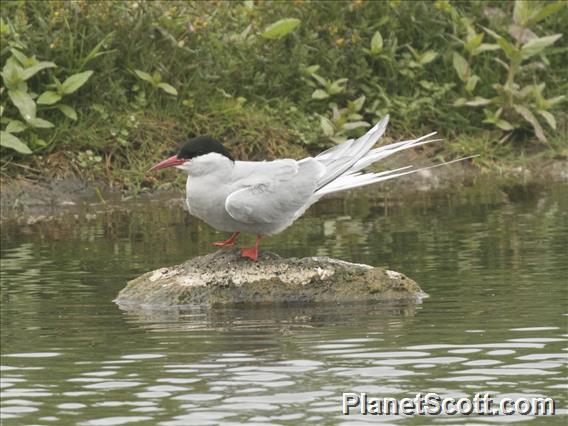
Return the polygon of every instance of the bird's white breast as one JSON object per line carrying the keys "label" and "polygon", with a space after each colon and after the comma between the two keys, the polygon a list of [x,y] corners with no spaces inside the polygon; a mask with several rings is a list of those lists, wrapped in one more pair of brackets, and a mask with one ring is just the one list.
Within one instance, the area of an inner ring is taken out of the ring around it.
{"label": "bird's white breast", "polygon": [[231,190],[230,180],[233,162],[224,156],[214,153],[192,159],[188,167],[188,178],[186,184],[186,202],[190,213],[217,229],[229,232],[235,232],[236,225],[234,220],[228,215],[225,209],[225,201]]}

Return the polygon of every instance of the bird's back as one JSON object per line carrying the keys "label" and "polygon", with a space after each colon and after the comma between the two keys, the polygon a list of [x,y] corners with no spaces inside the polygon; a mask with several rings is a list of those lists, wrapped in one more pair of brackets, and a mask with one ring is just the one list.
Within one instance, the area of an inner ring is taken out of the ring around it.
{"label": "bird's back", "polygon": [[324,171],[323,166],[311,157],[300,161],[289,159],[261,162],[243,161],[234,161],[230,167],[225,165],[209,173],[197,175],[189,175],[186,187],[187,204],[191,213],[217,229],[232,232],[240,231],[267,235],[276,233],[287,227],[309,207],[319,179]]}

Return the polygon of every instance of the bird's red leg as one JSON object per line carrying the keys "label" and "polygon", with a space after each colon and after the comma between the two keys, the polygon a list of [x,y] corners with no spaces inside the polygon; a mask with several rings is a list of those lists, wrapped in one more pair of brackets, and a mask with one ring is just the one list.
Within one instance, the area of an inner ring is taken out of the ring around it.
{"label": "bird's red leg", "polygon": [[253,247],[249,248],[241,248],[241,256],[249,258],[254,261],[257,261],[258,255],[258,248],[260,241],[262,237],[261,235],[257,235],[255,244]]}
{"label": "bird's red leg", "polygon": [[236,232],[232,235],[227,240],[216,242],[211,243],[212,245],[220,247],[229,246],[233,245],[235,242],[240,232]]}

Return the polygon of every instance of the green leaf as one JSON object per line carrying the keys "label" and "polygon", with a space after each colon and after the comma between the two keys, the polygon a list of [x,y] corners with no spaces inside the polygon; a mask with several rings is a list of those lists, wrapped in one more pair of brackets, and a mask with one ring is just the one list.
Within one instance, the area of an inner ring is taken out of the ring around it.
{"label": "green leaf", "polygon": [[487,28],[483,27],[486,32],[494,38],[499,46],[504,52],[508,58],[514,61],[520,61],[521,57],[521,53],[519,49],[518,49],[501,36],[493,31]]}
{"label": "green leaf", "polygon": [[327,80],[315,73],[314,72],[311,76],[321,85],[325,87],[326,87],[330,84]]}
{"label": "green leaf", "polygon": [[468,81],[469,70],[469,66],[466,60],[459,53],[455,52],[454,51],[453,58],[453,65],[460,79],[464,82]]}
{"label": "green leaf", "polygon": [[484,107],[483,112],[486,118],[481,122],[486,123],[494,123],[496,119],[500,116],[502,112],[502,108],[498,109],[495,113],[489,108],[485,108]]}
{"label": "green leaf", "polygon": [[321,115],[320,120],[320,125],[322,129],[325,136],[330,137],[334,135],[335,131],[333,123],[327,118]]}
{"label": "green leaf", "polygon": [[10,133],[19,133],[23,131],[27,128],[25,124],[22,122],[18,120],[10,120],[10,121],[7,126],[6,131]]}
{"label": "green leaf", "polygon": [[421,65],[425,65],[431,62],[436,59],[438,55],[435,51],[429,50],[420,55],[419,62]]}
{"label": "green leaf", "polygon": [[139,78],[152,84],[154,84],[154,81],[151,75],[143,71],[135,69],[134,71],[135,73]]}
{"label": "green leaf", "polygon": [[345,136],[337,135],[329,138],[337,144],[339,144],[344,143],[347,139],[347,137]]}
{"label": "green leaf", "polygon": [[11,48],[10,51],[22,66],[25,67],[29,60],[29,58],[23,53],[17,49],[13,48]]}
{"label": "green leaf", "polygon": [[172,86],[169,84],[162,82],[157,85],[157,86],[165,92],[171,95],[177,96],[178,94],[177,90]]}
{"label": "green leaf", "polygon": [[29,124],[34,127],[37,128],[50,128],[54,127],[53,123],[50,122],[46,120],[39,118],[34,118],[30,120],[29,119]]}
{"label": "green leaf", "polygon": [[2,75],[4,84],[8,89],[17,90],[19,84],[23,82],[22,76],[23,68],[14,61],[8,60],[4,66],[2,71]]}
{"label": "green leaf", "polygon": [[473,56],[474,56],[487,51],[492,51],[500,49],[499,45],[495,44],[483,43],[471,52]]}
{"label": "green leaf", "polygon": [[565,100],[565,95],[561,95],[556,97],[548,99],[545,100],[547,106],[550,107],[551,107]]}
{"label": "green leaf", "polygon": [[37,100],[37,104],[42,105],[52,105],[59,101],[62,97],[57,93],[53,91],[47,91],[43,93],[42,93],[38,99]]}
{"label": "green leaf", "polygon": [[35,148],[43,148],[47,146],[47,142],[43,139],[38,137],[34,137],[32,140],[32,146]]}
{"label": "green leaf", "polygon": [[69,77],[62,83],[61,88],[63,94],[67,95],[73,93],[86,83],[93,73],[93,71],[86,71],[79,73],[75,74]]}
{"label": "green leaf", "polygon": [[562,37],[562,34],[554,34],[556,35],[549,36],[533,39],[529,41],[523,45],[521,51],[523,59],[526,59],[538,54],[543,51],[546,47],[550,46],[555,43],[558,39]]}
{"label": "green leaf", "polygon": [[54,76],[52,76],[52,80],[55,82],[48,86],[49,87],[54,87],[58,93],[62,93],[62,87],[61,89],[62,84],[58,78]]}
{"label": "green leaf", "polygon": [[480,80],[479,76],[475,75],[469,77],[466,84],[465,88],[467,92],[471,92],[470,93],[474,91],[477,84]]}
{"label": "green leaf", "polygon": [[70,106],[63,104],[59,104],[61,105],[57,105],[57,108],[67,117],[74,121],[76,121],[78,117],[76,112],[75,109]]}
{"label": "green leaf", "polygon": [[532,9],[531,11],[531,6],[528,1],[516,0],[514,4],[513,21],[520,26],[525,26],[529,19],[531,15]]}
{"label": "green leaf", "polygon": [[437,85],[435,83],[425,80],[420,80],[419,82],[420,86],[427,90],[435,90],[437,89]]}
{"label": "green leaf", "polygon": [[328,93],[332,94],[337,94],[343,92],[345,89],[345,85],[349,79],[345,78],[340,78],[333,82],[327,89]]}
{"label": "green leaf", "polygon": [[410,60],[408,63],[408,67],[411,68],[419,68],[421,65],[417,62],[413,60]]}
{"label": "green leaf", "polygon": [[32,152],[27,145],[23,142],[17,137],[6,131],[0,131],[0,146],[12,149],[22,154],[31,154]]}
{"label": "green leaf", "polygon": [[534,85],[528,85],[519,90],[513,90],[513,92],[515,96],[523,99],[528,97],[530,95],[534,94]]}
{"label": "green leaf", "polygon": [[561,1],[553,3],[550,3],[545,6],[536,13],[533,14],[528,21],[527,26],[531,26],[537,23],[560,10],[561,8],[566,6],[566,2]]}
{"label": "green leaf", "polygon": [[8,94],[13,103],[18,109],[23,118],[28,122],[36,117],[36,104],[28,93],[20,90],[9,90]]}
{"label": "green leaf", "polygon": [[463,106],[466,104],[467,100],[468,99],[462,98],[458,98],[454,103],[453,105],[458,107]]}
{"label": "green leaf", "polygon": [[32,66],[24,69],[21,75],[22,80],[26,81],[38,72],[44,69],[56,67],[56,64],[52,62],[40,62]]}
{"label": "green leaf", "polygon": [[544,110],[541,110],[537,111],[545,120],[550,127],[554,130],[556,130],[557,126],[555,117],[549,112]]}
{"label": "green leaf", "polygon": [[313,65],[305,68],[306,73],[309,75],[315,74],[320,67],[320,65]]}
{"label": "green leaf", "polygon": [[503,37],[501,37],[497,39],[498,46],[499,45],[505,53],[509,59],[514,60],[518,60],[520,54],[519,50]]}
{"label": "green leaf", "polygon": [[295,18],[287,18],[278,21],[268,26],[261,34],[262,37],[269,39],[280,39],[286,36],[291,33],[300,25],[301,21]]}
{"label": "green leaf", "polygon": [[325,91],[321,89],[317,89],[311,94],[312,99],[320,100],[324,99],[329,98],[329,94]]}
{"label": "green leaf", "polygon": [[349,108],[351,111],[355,111],[357,112],[361,110],[364,104],[366,99],[365,95],[363,95],[351,102],[349,102]]}
{"label": "green leaf", "polygon": [[384,42],[381,33],[378,31],[376,31],[373,36],[371,40],[371,45],[370,49],[371,53],[376,55],[380,53],[383,49]]}
{"label": "green leaf", "polygon": [[491,100],[482,97],[476,96],[476,97],[469,101],[465,102],[465,105],[473,107],[483,106],[491,104]]}
{"label": "green leaf", "polygon": [[508,131],[514,130],[514,127],[507,121],[503,119],[497,119],[494,124],[503,130]]}
{"label": "green leaf", "polygon": [[479,33],[474,36],[470,37],[469,37],[464,45],[465,49],[471,54],[480,46],[484,37],[484,33]]}
{"label": "green leaf", "polygon": [[357,128],[366,127],[370,127],[370,125],[368,122],[362,121],[358,121],[356,122],[352,122],[346,123],[342,126],[342,130],[352,130]]}
{"label": "green leaf", "polygon": [[534,115],[529,109],[525,107],[520,105],[514,106],[515,111],[521,115],[527,122],[531,124],[534,130],[536,136],[540,141],[545,142],[547,140],[544,134],[544,132],[540,124]]}
{"label": "green leaf", "polygon": [[493,60],[501,66],[506,70],[509,71],[509,65],[505,62],[499,58],[497,57],[493,57]]}

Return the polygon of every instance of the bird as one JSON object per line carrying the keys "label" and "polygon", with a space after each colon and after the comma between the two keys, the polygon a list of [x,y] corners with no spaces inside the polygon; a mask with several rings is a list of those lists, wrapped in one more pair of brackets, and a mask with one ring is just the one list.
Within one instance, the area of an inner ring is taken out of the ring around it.
{"label": "bird", "polygon": [[199,136],[186,141],[176,154],[154,165],[149,171],[155,171],[171,167],[184,171],[188,175],[186,183],[186,203],[190,214],[200,219],[217,230],[232,233],[227,240],[211,243],[219,247],[231,246],[235,244],[240,233],[255,234],[256,238],[254,246],[239,249],[243,257],[257,262],[260,242],[263,237],[280,233],[304,214],[306,210],[324,196],[396,178],[423,170],[471,158],[467,157],[427,167],[416,169],[412,165],[378,172],[363,172],[365,168],[398,152],[441,140],[432,138],[436,132],[417,138],[375,147],[384,134],[390,117],[387,115],[361,137],[347,140],[315,156],[299,160],[289,159],[278,159],[270,161],[236,161],[227,149],[217,140],[210,136]]}

